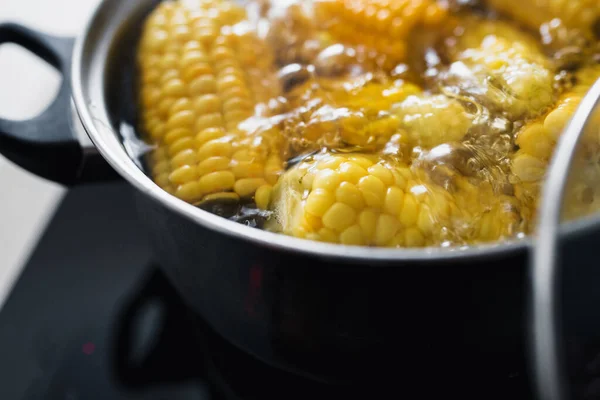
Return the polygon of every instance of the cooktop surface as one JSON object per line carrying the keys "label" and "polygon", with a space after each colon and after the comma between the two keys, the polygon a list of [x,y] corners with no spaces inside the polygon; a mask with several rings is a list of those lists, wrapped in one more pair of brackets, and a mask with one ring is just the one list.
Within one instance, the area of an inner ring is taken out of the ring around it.
{"label": "cooktop surface", "polygon": [[[150,249],[137,223],[130,187],[122,182],[75,188],[68,193],[38,244],[0,314],[0,367],[1,374],[0,399],[59,399],[63,400],[90,399],[206,399],[211,398],[204,382],[192,379],[185,373],[181,376],[165,373],[161,381],[146,385],[136,380],[141,374],[136,367],[147,362],[146,356],[154,351],[166,319],[164,303],[156,299],[147,302],[139,311],[133,305],[144,301],[149,282],[163,280],[153,262]],[[185,366],[168,366],[178,361],[158,354],[163,359],[165,371],[180,372]],[[121,360],[115,355],[124,344],[128,349],[127,360]],[[186,329],[180,329],[182,335],[174,343],[186,340]]]}
{"label": "cooktop surface", "polygon": [[[151,249],[136,218],[131,187],[122,182],[74,188],[69,191],[42,237],[0,314],[0,400],[33,399],[63,400],[188,399],[202,400],[239,399],[305,399],[315,396],[342,399],[426,398],[442,372],[434,356],[431,361],[431,384],[424,385],[422,394],[404,393],[402,382],[411,376],[399,373],[397,381],[384,388],[367,386],[338,388],[305,381],[274,370],[232,348],[188,312],[154,261]],[[573,386],[580,398],[600,400],[600,342],[589,335],[585,340],[569,340]],[[510,382],[511,387],[485,386],[478,393],[478,399],[507,398],[514,399],[532,399],[525,377],[518,376],[501,382]],[[456,369],[460,369],[461,361],[455,360]]]}

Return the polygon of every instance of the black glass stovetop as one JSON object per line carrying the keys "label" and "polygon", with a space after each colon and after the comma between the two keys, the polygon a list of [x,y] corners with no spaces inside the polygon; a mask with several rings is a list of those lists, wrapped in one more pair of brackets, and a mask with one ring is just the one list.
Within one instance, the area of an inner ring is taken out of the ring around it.
{"label": "black glass stovetop", "polygon": [[[136,220],[130,188],[123,183],[79,187],[68,192],[38,244],[0,313],[0,399],[92,400],[97,399],[210,399],[206,385],[200,380],[189,379],[189,374],[174,376],[183,371],[184,365],[168,366],[178,362],[163,355],[164,369],[160,382],[147,371],[143,371],[153,382],[142,382],[137,378],[143,374],[135,368],[148,363],[147,356],[155,353],[166,323],[173,325],[171,314],[167,319],[165,302],[158,298],[148,299],[148,287],[156,293],[170,289],[153,262],[150,249]],[[172,342],[183,345],[189,330],[172,328],[171,332],[181,331],[183,335]],[[128,360],[119,360],[116,356],[122,347],[128,348]],[[124,326],[131,326],[124,334]]]}
{"label": "black glass stovetop", "polygon": [[[132,399],[193,400],[302,399],[317,397],[337,399],[363,398],[368,399],[402,398],[427,399],[427,388],[420,394],[402,393],[401,380],[382,392],[373,387],[363,393],[322,386],[297,379],[261,365],[231,348],[188,312],[152,258],[152,251],[137,220],[130,186],[121,182],[79,187],[68,192],[44,233],[0,313],[0,400],[127,400]],[[577,367],[573,379],[582,398],[600,400],[600,340],[574,342]],[[499,388],[490,387],[482,392],[481,399],[490,399]],[[435,375],[441,373],[432,363],[432,382],[435,386]]]}

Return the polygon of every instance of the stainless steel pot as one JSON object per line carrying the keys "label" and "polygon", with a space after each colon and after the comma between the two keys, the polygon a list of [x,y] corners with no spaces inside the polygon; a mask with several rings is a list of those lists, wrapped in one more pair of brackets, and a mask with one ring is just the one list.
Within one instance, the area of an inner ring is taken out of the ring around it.
{"label": "stainless steel pot", "polygon": [[[53,37],[13,25],[0,25],[0,43],[10,41],[26,47],[62,71],[64,79],[57,99],[40,117],[21,122],[0,120],[0,151],[16,163],[38,175],[70,185],[112,177],[113,170],[135,187],[139,214],[154,245],[158,261],[189,307],[230,343],[272,365],[314,379],[340,383],[356,382],[357,376],[378,380],[411,369],[410,377],[403,384],[420,384],[434,379],[441,384],[429,389],[447,392],[454,388],[478,390],[486,383],[495,383],[527,392],[524,325],[528,283],[527,261],[530,239],[458,249],[413,250],[349,247],[311,242],[259,230],[218,217],[175,198],[157,187],[131,157],[123,143],[123,127],[136,125],[133,55],[141,21],[158,1],[154,0],[103,0],[93,14],[83,34],[75,40]],[[566,245],[577,246],[578,235],[595,234],[600,228],[597,218],[566,226],[562,237]],[[82,126],[95,147],[82,145],[78,126]]]}

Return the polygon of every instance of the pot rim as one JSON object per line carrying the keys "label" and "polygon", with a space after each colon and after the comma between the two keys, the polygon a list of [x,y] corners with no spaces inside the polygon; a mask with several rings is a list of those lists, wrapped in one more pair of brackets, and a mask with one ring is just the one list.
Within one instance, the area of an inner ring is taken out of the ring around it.
{"label": "pot rim", "polygon": [[[428,263],[461,260],[474,260],[497,256],[514,254],[531,248],[532,236],[470,246],[442,248],[444,247],[411,249],[383,248],[322,243],[257,229],[223,218],[194,206],[166,192],[156,185],[133,161],[124,150],[120,151],[107,143],[106,136],[112,135],[119,143],[118,134],[110,120],[102,90],[97,88],[95,94],[84,89],[83,80],[90,77],[90,58],[99,51],[108,52],[119,26],[109,26],[101,36],[96,32],[98,25],[107,24],[106,19],[107,14],[111,17],[111,8],[117,0],[101,0],[89,18],[82,33],[76,39],[72,61],[71,89],[75,110],[85,130],[98,151],[114,169],[132,185],[146,195],[171,210],[207,229],[279,251],[299,253],[309,256],[347,262],[368,262],[379,264],[393,262],[419,262]],[[561,236],[590,230],[600,223],[600,215],[594,216],[561,225]],[[95,67],[102,73],[106,67],[106,56],[103,65]],[[121,0],[122,3],[132,3],[127,0]],[[136,6],[128,5],[132,10]],[[121,21],[128,16],[121,16]],[[156,2],[147,0],[146,3]]]}

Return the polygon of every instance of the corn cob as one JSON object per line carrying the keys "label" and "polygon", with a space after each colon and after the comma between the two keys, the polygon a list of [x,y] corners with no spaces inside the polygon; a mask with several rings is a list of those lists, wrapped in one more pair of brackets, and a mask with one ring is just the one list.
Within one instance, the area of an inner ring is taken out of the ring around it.
{"label": "corn cob", "polygon": [[393,111],[400,119],[400,125],[408,134],[409,140],[413,145],[431,148],[443,143],[461,140],[467,133],[472,124],[473,116],[468,114],[460,102],[444,95],[431,95],[421,96],[411,95],[404,101],[395,106]]}
{"label": "corn cob", "polygon": [[[562,95],[554,108],[546,114],[528,124],[517,133],[516,143],[519,147],[512,160],[512,172],[519,182],[517,195],[534,206],[539,196],[539,187],[545,176],[547,167],[559,137],[590,87],[600,76],[600,65],[586,66],[576,74],[576,84],[572,89]],[[586,131],[583,140],[583,150],[589,155],[597,154],[600,138],[597,127],[600,126],[600,115],[595,115],[596,121],[589,125],[597,128]]]}
{"label": "corn cob", "polygon": [[514,0],[487,0],[487,4],[493,8],[507,15],[534,30],[538,30],[542,24],[549,22],[555,19],[560,19],[568,27],[592,31],[595,25],[600,19],[600,3],[596,0],[526,0],[522,1]]}
{"label": "corn cob", "polygon": [[374,151],[383,147],[400,128],[400,119],[388,110],[411,94],[420,92],[420,88],[408,82],[400,80],[389,82],[357,82],[353,85],[350,80],[319,78],[308,81],[292,90],[288,97],[290,107],[294,110],[284,122],[284,132],[296,150],[317,150],[324,147],[331,148],[357,147]]}
{"label": "corn cob", "polygon": [[301,85],[297,86],[286,95],[288,101],[291,108],[299,108],[311,103],[325,103],[337,108],[346,108],[357,111],[369,109],[375,112],[388,110],[394,105],[404,100],[408,95],[421,93],[421,88],[414,84],[401,79],[391,80],[387,78],[377,79],[365,75],[361,75],[355,78],[347,77],[340,78],[316,77],[312,76]]}
{"label": "corn cob", "polygon": [[406,59],[411,35],[420,29],[427,30],[442,26],[448,14],[447,10],[442,4],[432,0],[317,0],[315,4],[315,19],[319,26],[323,27],[335,40],[347,44],[366,47],[387,59],[389,65],[393,66]]}
{"label": "corn cob", "polygon": [[393,159],[383,160],[376,155],[358,154],[322,154],[311,160],[301,163],[284,174],[274,189],[271,207],[275,215],[269,222],[268,229],[294,236],[313,240],[351,245],[360,245],[394,247],[421,247],[433,245],[494,240],[512,234],[521,221],[514,199],[507,196],[497,196],[483,186],[462,182],[454,195],[431,182],[423,170],[413,169]]}
{"label": "corn cob", "polygon": [[401,129],[405,131],[407,143],[416,146],[431,147],[448,142],[458,141],[465,136],[472,124],[473,118],[458,101],[443,95],[423,95],[419,87],[409,82],[402,80],[387,82],[365,81],[360,77],[354,81],[348,78],[340,79],[317,78],[309,80],[293,90],[287,96],[290,107],[299,110],[298,118],[292,118],[286,121],[288,136],[302,139],[317,147],[339,148],[345,146],[357,146],[362,148],[379,149],[395,134]]}
{"label": "corn cob", "polygon": [[483,21],[468,19],[464,26],[464,34],[458,37],[455,47],[450,48],[450,56],[454,61],[443,79],[445,85],[473,98],[480,103],[496,112],[503,112],[505,116],[512,120],[534,117],[545,111],[554,102],[553,73],[551,63],[544,55],[539,45],[529,36],[504,23],[493,21]]}
{"label": "corn cob", "polygon": [[181,199],[196,204],[206,200],[221,199],[229,200],[252,199],[258,189],[262,197],[254,199],[259,206],[266,207],[269,189],[276,181],[283,168],[281,137],[274,126],[258,129],[246,129],[240,123],[255,115],[256,107],[279,94],[279,86],[272,68],[273,57],[268,48],[252,33],[236,34],[221,29],[238,22],[245,17],[244,9],[226,1],[199,1],[163,2],[155,9],[145,24],[138,53],[138,62],[141,74],[141,96],[143,129],[155,146],[154,153],[149,157],[150,169],[157,184]]}

